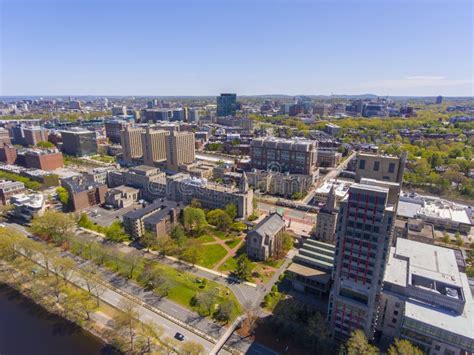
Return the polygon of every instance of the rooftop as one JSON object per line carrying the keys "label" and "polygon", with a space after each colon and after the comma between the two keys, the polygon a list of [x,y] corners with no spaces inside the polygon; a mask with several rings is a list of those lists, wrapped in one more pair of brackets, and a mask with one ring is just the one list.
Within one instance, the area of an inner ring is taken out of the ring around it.
{"label": "rooftop", "polygon": [[285,225],[283,218],[280,214],[276,213],[272,213],[263,219],[253,228],[251,232],[254,232],[264,237],[267,235],[272,236],[279,232]]}

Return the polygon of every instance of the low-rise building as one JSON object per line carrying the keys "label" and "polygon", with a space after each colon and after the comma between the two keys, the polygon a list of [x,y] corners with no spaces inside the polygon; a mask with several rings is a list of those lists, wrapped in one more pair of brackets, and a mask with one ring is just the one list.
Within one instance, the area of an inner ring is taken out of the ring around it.
{"label": "low-rise building", "polygon": [[336,207],[342,199],[346,196],[352,183],[347,181],[337,180],[332,179],[325,182],[315,190],[314,198],[315,202],[326,203],[331,190],[333,191],[336,197]]}
{"label": "low-rise building", "polygon": [[31,221],[34,217],[43,215],[45,210],[45,200],[44,195],[40,193],[34,194],[20,194],[11,196],[10,201],[14,207],[11,213],[14,217],[19,218],[25,221]]}
{"label": "low-rise building", "polygon": [[316,227],[314,235],[316,239],[328,243],[335,244],[335,235],[338,212],[336,208],[336,196],[334,191],[334,187],[332,187],[329,193],[329,195],[325,204],[320,210],[317,215],[317,220]]}
{"label": "low-rise building", "polygon": [[105,204],[113,207],[117,209],[123,208],[131,206],[134,202],[138,201],[139,194],[139,190],[131,187],[125,186],[118,186],[120,187],[113,188],[107,191],[105,195]]}
{"label": "low-rise building", "polygon": [[8,143],[0,143],[0,162],[2,162],[10,165],[15,164],[15,163],[17,159],[17,149],[12,145]]}
{"label": "low-rise building", "polygon": [[19,194],[25,191],[25,186],[23,183],[14,181],[0,180],[0,205],[6,205],[10,203],[10,198],[14,195]]}
{"label": "low-rise building", "polygon": [[430,244],[434,244],[435,240],[434,228],[431,224],[425,223],[422,219],[416,218],[410,218],[407,220],[397,218],[395,222],[394,235],[394,239],[400,238],[404,238],[424,243]]}
{"label": "low-rise building", "polygon": [[315,170],[312,175],[290,174],[288,173],[274,172],[270,170],[261,170],[253,169],[247,173],[249,181],[249,185],[263,193],[291,198],[296,193],[303,195],[305,195],[309,189],[313,186],[319,174],[319,170]]}
{"label": "low-rise building", "polygon": [[328,150],[318,149],[317,160],[317,162],[318,166],[323,167],[336,167],[341,162],[342,158],[342,154],[334,150]]}
{"label": "low-rise building", "polygon": [[275,256],[278,249],[281,248],[282,238],[282,234],[285,232],[286,226],[284,219],[280,214],[274,212],[267,216],[256,225],[252,230],[247,233],[246,240],[246,249],[248,257],[254,260],[261,260],[263,261]]}
{"label": "low-rise building", "polygon": [[159,199],[143,208],[128,212],[123,217],[123,223],[125,231],[136,239],[142,237],[146,231],[152,232],[158,236],[168,233],[173,225],[178,222],[179,217],[183,208],[179,203],[163,199]]}
{"label": "low-rise building", "polygon": [[307,238],[293,259],[293,263],[289,267],[286,272],[287,278],[291,283],[294,290],[322,298],[328,296],[331,284],[331,275],[334,264],[335,247],[333,245]]}
{"label": "low-rise building", "polygon": [[107,190],[107,186],[106,185],[91,181],[83,176],[74,176],[69,178],[61,180],[61,184],[69,193],[70,206],[73,211],[80,211],[86,208],[98,205],[104,203],[105,199],[105,194]]}
{"label": "low-rise building", "polygon": [[40,169],[45,171],[49,171],[64,167],[63,155],[58,149],[52,148],[54,149],[29,149],[22,151],[18,151],[18,159],[22,159],[26,168]]}
{"label": "low-rise building", "polygon": [[381,312],[378,318],[377,328],[388,341],[398,338],[406,339],[418,346],[427,354],[470,354],[474,352],[474,304],[473,297],[466,274],[459,271],[454,250],[401,238],[396,240],[396,246],[390,248],[389,258],[385,270],[382,293],[380,298]]}

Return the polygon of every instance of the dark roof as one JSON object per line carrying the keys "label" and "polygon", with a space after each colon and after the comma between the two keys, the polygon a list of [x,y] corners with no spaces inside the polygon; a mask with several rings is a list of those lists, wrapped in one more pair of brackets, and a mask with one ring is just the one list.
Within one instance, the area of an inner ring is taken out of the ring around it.
{"label": "dark roof", "polygon": [[133,219],[139,219],[144,217],[157,210],[161,210],[175,208],[178,206],[178,202],[162,199],[158,199],[143,208],[131,211],[126,213],[123,217]]}
{"label": "dark roof", "polygon": [[267,235],[272,236],[278,233],[285,225],[285,223],[281,215],[275,212],[269,215],[262,220],[255,226],[251,232],[254,232],[264,237]]}

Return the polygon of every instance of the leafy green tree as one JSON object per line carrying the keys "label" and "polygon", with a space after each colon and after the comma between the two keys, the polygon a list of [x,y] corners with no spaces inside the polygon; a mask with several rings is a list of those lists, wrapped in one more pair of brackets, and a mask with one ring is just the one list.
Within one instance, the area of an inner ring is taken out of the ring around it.
{"label": "leafy green tree", "polygon": [[242,255],[238,257],[235,271],[235,275],[239,278],[246,281],[250,280],[251,276],[252,269],[252,265],[249,259],[248,259],[247,255],[243,254]]}
{"label": "leafy green tree", "polygon": [[345,348],[346,346],[346,353],[349,355],[362,355],[360,354],[369,355],[379,355],[379,350],[374,346],[369,343],[362,330],[357,329],[353,332],[351,336],[346,343]]}
{"label": "leafy green tree", "polygon": [[246,227],[245,223],[238,221],[239,222],[234,222],[231,227],[232,230],[237,232],[241,232],[245,230],[246,228]]}
{"label": "leafy green tree", "polygon": [[237,217],[237,207],[234,203],[230,203],[225,206],[225,211],[229,217],[233,220]]}
{"label": "leafy green tree", "polygon": [[219,303],[219,308],[216,315],[216,319],[227,323],[230,319],[232,314],[232,311],[234,306],[232,302],[228,300],[224,300],[224,302],[220,304]]}
{"label": "leafy green tree", "polygon": [[207,315],[211,315],[213,307],[215,303],[217,296],[217,292],[214,288],[210,290],[198,293],[196,297],[197,304],[202,308],[209,314]]}
{"label": "leafy green tree", "polygon": [[202,344],[190,341],[187,341],[180,346],[180,350],[179,353],[183,355],[202,355],[206,354],[205,348]]}
{"label": "leafy green tree", "polygon": [[113,241],[118,242],[122,242],[129,239],[128,235],[125,232],[124,230],[121,222],[116,220],[106,229],[106,238]]}
{"label": "leafy green tree", "polygon": [[199,208],[194,208],[189,206],[184,209],[183,213],[184,225],[186,229],[192,233],[199,233],[206,224],[207,224],[205,214],[203,210]]}
{"label": "leafy green tree", "polygon": [[46,149],[50,149],[55,147],[54,144],[48,141],[41,141],[36,144],[36,147]]}
{"label": "leafy green tree", "polygon": [[75,224],[74,219],[70,215],[62,213],[56,211],[48,210],[41,216],[35,217],[32,222],[31,228],[31,232],[36,235],[42,238],[47,240],[51,240],[57,244],[63,243],[67,236],[69,234],[73,231]]}
{"label": "leafy green tree", "polygon": [[69,193],[64,187],[60,186],[61,187],[56,188],[56,192],[58,196],[59,201],[61,202],[63,206],[67,206],[69,202]]}
{"label": "leafy green tree", "polygon": [[422,355],[424,354],[422,350],[415,346],[410,342],[408,340],[402,339],[396,339],[391,345],[387,353],[389,355]]}
{"label": "leafy green tree", "polygon": [[182,251],[181,250],[180,258],[185,261],[192,264],[194,266],[199,261],[202,256],[202,245],[194,239],[190,239],[186,244]]}
{"label": "leafy green tree", "polygon": [[155,246],[157,242],[157,238],[155,233],[147,230],[144,234],[140,239],[141,244],[143,244],[146,248],[147,251],[149,251],[149,249]]}
{"label": "leafy green tree", "polygon": [[224,210],[220,209],[216,209],[209,211],[207,214],[207,219],[209,223],[215,226],[219,230],[223,231],[227,231],[231,225],[232,224],[232,220],[231,218]]}
{"label": "leafy green tree", "polygon": [[170,232],[170,236],[177,244],[180,248],[184,246],[187,240],[187,238],[185,232],[183,228],[179,223],[172,228]]}

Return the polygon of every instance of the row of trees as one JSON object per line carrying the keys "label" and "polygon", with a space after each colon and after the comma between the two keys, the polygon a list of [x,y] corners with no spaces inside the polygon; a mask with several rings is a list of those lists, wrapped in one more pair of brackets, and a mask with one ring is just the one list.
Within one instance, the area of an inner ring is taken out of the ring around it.
{"label": "row of trees", "polygon": [[[8,273],[8,281],[15,287],[35,302],[44,306],[50,311],[58,314],[88,329],[92,324],[92,315],[99,307],[101,297],[106,290],[100,273],[95,266],[89,264],[80,269],[72,259],[63,256],[59,250],[47,244],[23,237],[18,232],[2,227],[2,238],[0,238],[0,259],[13,267],[12,272]],[[124,299],[113,316],[112,326],[104,334],[115,347],[126,352],[154,352],[158,347],[169,354],[173,353],[194,354],[205,354],[203,346],[193,342],[186,342],[179,346],[175,340],[169,337],[163,337],[164,329],[151,321],[145,322],[140,321],[137,306],[131,302]],[[86,287],[85,291],[72,283],[75,277],[81,278]],[[93,254],[97,246],[91,244],[88,253]]]}

